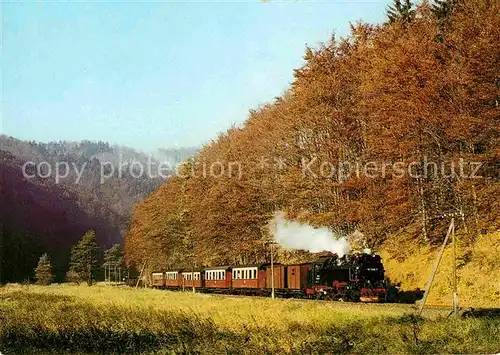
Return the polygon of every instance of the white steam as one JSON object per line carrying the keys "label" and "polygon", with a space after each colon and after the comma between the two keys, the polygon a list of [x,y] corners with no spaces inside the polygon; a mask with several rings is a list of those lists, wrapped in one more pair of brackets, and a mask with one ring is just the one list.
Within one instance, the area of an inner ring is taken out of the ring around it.
{"label": "white steam", "polygon": [[331,230],[325,227],[319,228],[315,228],[307,224],[289,220],[286,219],[283,212],[278,212],[270,225],[271,232],[276,242],[282,247],[286,249],[297,249],[306,250],[313,253],[328,251],[336,254],[340,257],[349,253],[351,247],[347,239],[343,237],[337,238]]}

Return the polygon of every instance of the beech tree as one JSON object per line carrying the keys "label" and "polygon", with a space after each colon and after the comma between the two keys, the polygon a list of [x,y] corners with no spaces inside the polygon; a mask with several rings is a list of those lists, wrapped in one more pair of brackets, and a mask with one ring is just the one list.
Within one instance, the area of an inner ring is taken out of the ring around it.
{"label": "beech tree", "polygon": [[[439,244],[448,221],[442,216],[457,215],[457,229],[473,238],[482,228],[499,226],[500,219],[495,179],[471,179],[452,174],[451,163],[455,164],[455,173],[459,173],[458,161],[481,161],[485,166],[477,173],[497,177],[494,167],[499,158],[500,128],[498,121],[500,46],[495,44],[500,36],[500,3],[484,0],[471,0],[454,7],[446,26],[442,27],[431,6],[425,3],[415,9],[410,1],[396,1],[394,8],[395,21],[386,25],[355,24],[348,38],[333,38],[316,48],[306,48],[303,66],[295,70],[293,84],[283,95],[251,111],[245,125],[231,128],[203,147],[189,166],[190,174],[167,179],[161,187],[138,205],[125,240],[126,262],[140,266],[146,260],[158,267],[188,267],[186,253],[187,239],[195,245],[196,265],[238,264],[266,261],[269,253],[262,242],[269,238],[267,224],[277,210],[285,211],[289,217],[318,226],[327,226],[341,235],[362,233],[366,246],[375,249],[388,239],[404,235],[431,246]],[[302,253],[280,251],[278,261],[300,260]],[[402,163],[405,169],[398,177],[390,164],[383,176],[381,165],[388,163]],[[230,162],[239,163],[242,174],[227,176]],[[363,167],[371,163],[378,164],[375,175],[364,174]],[[304,173],[304,161],[314,163]]]}

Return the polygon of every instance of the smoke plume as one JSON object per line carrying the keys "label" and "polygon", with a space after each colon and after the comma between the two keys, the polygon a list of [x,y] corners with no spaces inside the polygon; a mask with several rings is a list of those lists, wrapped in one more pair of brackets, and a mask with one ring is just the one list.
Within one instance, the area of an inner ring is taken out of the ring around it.
{"label": "smoke plume", "polygon": [[271,232],[276,242],[282,247],[286,249],[297,249],[306,250],[313,253],[328,251],[341,256],[348,254],[351,248],[346,238],[343,237],[337,238],[331,230],[325,227],[319,228],[315,228],[307,224],[285,219],[284,212],[278,212],[270,225]]}

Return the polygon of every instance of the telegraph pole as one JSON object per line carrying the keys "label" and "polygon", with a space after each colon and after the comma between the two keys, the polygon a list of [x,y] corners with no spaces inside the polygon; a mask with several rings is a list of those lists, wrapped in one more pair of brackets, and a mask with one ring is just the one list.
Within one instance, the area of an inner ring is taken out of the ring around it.
{"label": "telegraph pole", "polygon": [[456,278],[456,271],[455,238],[455,220],[456,219],[452,218],[444,241],[442,245],[437,258],[432,272],[428,282],[425,290],[423,299],[418,312],[418,316],[421,316],[422,313],[436,273],[438,269],[440,263],[446,246],[448,242],[450,235],[452,236],[453,277],[453,312],[456,316],[458,313],[458,298]]}
{"label": "telegraph pole", "polygon": [[451,222],[452,226],[452,247],[453,269],[453,314],[458,317],[459,304],[457,288],[456,264],[456,243],[455,232],[454,217]]}
{"label": "telegraph pole", "polygon": [[271,298],[274,299],[275,299],[275,291],[274,272],[274,245],[277,243],[271,240],[269,241],[267,241],[266,244],[270,245],[270,251],[271,257],[270,255],[271,263]]}
{"label": "telegraph pole", "polygon": [[[191,276],[192,280],[192,292],[195,293],[194,272],[195,255],[194,242],[195,241],[191,241],[192,255],[192,271]],[[200,274],[200,280],[201,278],[201,272]]]}
{"label": "telegraph pole", "polygon": [[272,291],[271,295],[272,299],[275,299],[275,295],[274,280],[274,261],[273,257],[274,247],[274,243],[271,243],[271,285]]}

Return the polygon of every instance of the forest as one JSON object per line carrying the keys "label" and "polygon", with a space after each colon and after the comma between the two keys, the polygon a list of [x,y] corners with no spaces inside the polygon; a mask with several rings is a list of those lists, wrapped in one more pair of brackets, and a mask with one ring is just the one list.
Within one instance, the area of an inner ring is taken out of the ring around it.
{"label": "forest", "polygon": [[[418,5],[397,1],[388,11],[387,22],[380,24],[352,23],[350,35],[344,38],[333,37],[318,46],[305,48],[304,65],[294,70],[294,81],[282,95],[252,110],[243,125],[233,127],[203,147],[195,157],[186,161],[177,175],[163,182],[160,188],[137,205],[124,241],[127,264],[138,267],[147,261],[150,268],[235,264],[268,261],[269,220],[280,210],[288,217],[318,227],[328,227],[339,236],[349,236],[355,247],[369,247],[376,251],[391,240],[403,251],[408,240],[419,245],[433,248],[441,243],[451,215],[455,217],[458,231],[467,244],[472,245],[478,236],[498,230],[500,225],[499,184],[500,151],[499,147],[500,59],[500,2],[495,0],[448,1],[424,2]],[[275,253],[278,261],[306,258],[306,253],[279,249]]]}
{"label": "forest", "polygon": [[[131,148],[120,146],[113,146],[106,142],[94,142],[90,141],[72,142],[63,141],[46,143],[21,140],[1,134],[0,139],[0,282],[18,282],[33,280],[33,271],[40,256],[44,253],[50,254],[53,262],[56,281],[63,281],[68,267],[71,246],[89,229],[95,229],[99,246],[106,249],[115,243],[122,244],[134,205],[160,186],[162,179],[156,176],[132,176],[129,170],[119,176],[118,168],[101,183],[103,165],[118,167],[121,160],[123,164],[137,161],[147,165],[148,156]],[[57,181],[54,174],[42,177],[34,171],[27,171],[32,178],[24,176],[23,167],[26,162],[44,162],[53,168],[59,164],[65,164],[77,168],[67,171],[67,176]],[[190,155],[196,150],[187,148],[179,151],[175,150],[161,152],[161,158],[177,161]]]}

